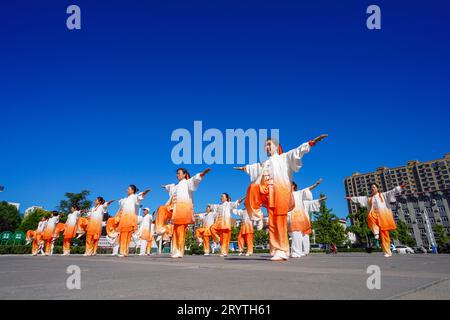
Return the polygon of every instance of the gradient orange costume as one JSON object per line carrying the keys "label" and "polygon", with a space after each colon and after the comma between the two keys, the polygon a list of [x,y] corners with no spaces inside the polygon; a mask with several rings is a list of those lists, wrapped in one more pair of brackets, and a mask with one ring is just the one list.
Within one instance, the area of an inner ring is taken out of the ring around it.
{"label": "gradient orange costume", "polygon": [[89,218],[86,230],[86,246],[85,255],[87,256],[96,255],[98,247],[98,242],[101,236],[102,230],[103,217],[107,210],[107,203],[103,203],[98,205],[90,210],[87,214]]}
{"label": "gradient orange costume", "polygon": [[200,216],[203,220],[203,225],[202,227],[197,229],[196,232],[196,237],[198,241],[199,242],[203,244],[204,252],[205,255],[209,255],[210,251],[210,239],[212,235],[211,228],[215,221],[216,217],[216,212],[211,209],[211,211],[204,213],[206,214],[201,214]]}
{"label": "gradient orange costume", "polygon": [[32,255],[37,255],[40,249],[42,253],[42,249],[44,244],[42,237],[42,234],[49,220],[39,221],[36,231],[35,230],[32,246]]}
{"label": "gradient orange costume", "polygon": [[246,209],[251,219],[257,221],[263,220],[262,206],[266,207],[268,212],[268,222],[270,251],[274,255],[273,260],[287,260],[289,256],[289,244],[287,226],[287,214],[294,206],[291,189],[291,185],[293,178],[293,173],[298,172],[302,165],[302,160],[303,155],[309,152],[311,147],[314,143],[311,141],[301,145],[297,148],[283,154],[281,149],[264,162],[245,166],[245,172],[250,175],[251,183],[248,189],[245,204]]}
{"label": "gradient orange costume", "polygon": [[119,233],[118,229],[119,221],[119,215],[117,215],[117,216],[109,218],[106,223],[106,225],[107,241],[112,245],[113,249],[112,255],[118,255],[119,247]]}
{"label": "gradient orange costume", "polygon": [[32,242],[32,248],[31,253],[32,255],[36,255],[38,251],[39,246],[38,245],[37,238],[37,234],[35,230],[27,230],[26,235],[26,244],[30,244],[28,243]]}
{"label": "gradient orange costume", "polygon": [[153,237],[152,228],[152,222],[151,215],[147,213],[142,219],[139,225],[138,233],[140,244],[140,255],[150,255]]}
{"label": "gradient orange costume", "polygon": [[221,256],[227,256],[229,251],[229,246],[231,238],[231,210],[237,209],[240,204],[240,200],[234,202],[226,201],[219,205],[211,205],[212,210],[216,213],[216,220],[213,226],[212,231],[215,238],[219,235],[220,239],[221,252]]}
{"label": "gradient orange costume", "polygon": [[119,236],[120,256],[128,256],[129,252],[129,245],[133,235],[138,229],[138,218],[137,213],[140,202],[144,199],[145,195],[144,196],[142,192],[138,194],[132,194],[125,198],[119,200],[120,210],[118,216],[119,222],[118,226]]}
{"label": "gradient orange costume", "polygon": [[170,184],[164,186],[170,197],[170,204],[162,206],[158,208],[156,226],[158,233],[161,233],[161,229],[158,230],[161,226],[168,218],[170,215],[173,222],[172,251],[172,258],[180,258],[184,256],[185,244],[185,240],[187,225],[194,223],[193,196],[193,192],[197,190],[199,184],[202,179],[201,174],[197,174],[193,177],[189,177],[180,181],[176,184]]}
{"label": "gradient orange costume", "polygon": [[252,221],[250,219],[246,210],[236,209],[232,211],[237,215],[243,217],[240,226],[240,230],[238,236],[238,250],[240,254],[243,253],[245,245],[247,245],[247,250],[246,255],[252,255],[254,247],[254,230]]}
{"label": "gradient orange costume", "polygon": [[309,187],[301,190],[293,192],[295,207],[293,210],[288,213],[288,231],[292,236],[292,248],[291,257],[298,258],[309,254],[309,234],[311,234],[311,230],[310,213],[319,211],[320,207],[320,200],[312,200],[312,194]]}
{"label": "gradient orange costume", "polygon": [[387,257],[392,255],[390,248],[390,238],[389,231],[397,229],[393,216],[393,215],[388,203],[396,201],[395,196],[401,193],[402,187],[398,186],[393,189],[393,190],[385,192],[380,192],[373,196],[367,197],[368,196],[351,197],[351,201],[360,204],[360,205],[369,209],[368,220],[368,225],[377,239],[381,235],[382,250]]}
{"label": "gradient orange costume", "polygon": [[68,215],[65,225],[63,241],[63,255],[70,255],[70,250],[71,240],[76,236],[77,230],[77,224],[81,213],[78,209]]}
{"label": "gradient orange costume", "polygon": [[59,216],[51,216],[53,217],[49,218],[45,228],[42,234],[42,239],[44,240],[45,244],[45,255],[51,255],[54,233],[56,226],[59,220]]}

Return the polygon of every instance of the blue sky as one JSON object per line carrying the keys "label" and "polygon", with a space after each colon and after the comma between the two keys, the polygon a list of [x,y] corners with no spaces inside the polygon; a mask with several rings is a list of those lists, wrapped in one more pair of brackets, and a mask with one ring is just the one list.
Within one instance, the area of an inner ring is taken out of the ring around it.
{"label": "blue sky", "polygon": [[[449,3],[445,1],[267,1],[81,1],[18,1],[3,3],[0,15],[0,34],[2,46],[0,53],[0,106],[2,123],[0,167],[0,184],[6,187],[0,199],[21,203],[22,211],[32,204],[54,209],[67,191],[76,192],[86,189],[107,199],[117,199],[124,196],[127,185],[133,183],[142,189],[149,187],[154,190],[143,204],[154,209],[168,197],[159,185],[174,182],[176,165],[172,163],[170,155],[175,143],[170,141],[171,132],[178,128],[193,129],[194,120],[201,120],[205,129],[250,128],[279,128],[283,148],[289,149],[322,133],[329,133],[329,138],[304,157],[304,168],[294,177],[300,186],[308,186],[322,176],[324,183],[316,190],[329,196],[328,204],[341,218],[347,215],[343,179],[354,172],[370,172],[381,166],[399,166],[412,159],[425,160],[441,157],[450,150],[448,121],[449,117],[450,87]],[[220,193],[228,191],[235,199],[244,195],[249,179],[244,173],[232,170],[232,165],[212,165],[213,170],[195,194],[195,207],[199,212],[208,203],[218,202]],[[366,7],[371,4],[379,4],[382,15],[382,30],[371,31],[366,28]],[[82,30],[69,31],[66,27],[66,9],[72,3],[81,7]],[[203,170],[207,165],[187,165],[192,174]]]}

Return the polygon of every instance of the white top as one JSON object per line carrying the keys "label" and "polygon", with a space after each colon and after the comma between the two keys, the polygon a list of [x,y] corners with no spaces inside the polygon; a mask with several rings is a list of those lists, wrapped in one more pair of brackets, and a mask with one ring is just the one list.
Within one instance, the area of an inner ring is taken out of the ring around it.
{"label": "white top", "polygon": [[201,174],[197,174],[189,179],[184,179],[180,181],[176,184],[169,184],[164,186],[166,191],[168,192],[170,197],[171,197],[174,204],[178,202],[189,202],[193,203],[193,192],[197,190],[199,184],[202,180]]}
{"label": "white top", "polygon": [[107,208],[106,203],[104,204],[97,206],[99,207],[94,207],[90,209],[90,210],[87,214],[88,217],[95,220],[103,220],[103,216],[105,212],[106,214]]}
{"label": "white top", "polygon": [[[141,236],[144,230],[150,230],[151,232],[152,221],[151,216],[152,215],[148,214],[143,217],[139,217],[139,227],[138,232],[139,236]],[[153,234],[152,232],[151,234]]]}
{"label": "white top", "polygon": [[[381,193],[376,194],[375,196],[367,197],[368,196],[352,197],[351,200],[352,202],[357,203],[364,207],[366,207],[370,209],[383,209],[389,208],[389,203],[393,202],[397,201],[396,200],[395,196],[401,193],[402,187],[398,186],[393,189],[389,191]],[[369,199],[372,198],[372,204],[371,208],[369,208]],[[381,194],[382,200],[380,197]]]}
{"label": "white top", "polygon": [[231,211],[235,209],[237,209],[240,204],[239,201],[232,202],[226,201],[221,204],[215,204],[211,205],[211,208],[216,212],[216,216],[218,217],[222,217],[223,221],[228,221],[231,217]]}
{"label": "white top", "polygon": [[45,229],[47,225],[47,221],[40,221],[38,224],[38,226],[36,230],[37,232],[42,233],[44,229]]}
{"label": "white top", "polygon": [[301,190],[292,193],[294,198],[295,205],[295,209],[288,213],[288,222],[290,221],[290,217],[291,217],[292,211],[296,210],[297,210],[301,211],[305,213],[309,221],[310,219],[310,213],[314,212],[318,212],[320,209],[320,201],[318,200],[312,200],[312,194],[309,188],[306,188]]}
{"label": "white top", "polygon": [[142,191],[141,193],[137,194],[132,194],[125,198],[119,200],[119,205],[124,212],[133,212],[137,215],[139,208],[140,203],[144,198]]}
{"label": "white top", "polygon": [[251,223],[251,221],[248,214],[247,210],[237,209],[233,209],[233,213],[234,213],[239,216],[241,216],[244,223]]}
{"label": "white top", "polygon": [[76,225],[81,212],[79,211],[75,211],[71,213],[67,216],[66,225],[74,226]]}
{"label": "white top", "polygon": [[275,154],[271,156],[267,160],[262,163],[258,163],[245,166],[245,172],[250,175],[251,183],[260,183],[263,176],[268,180],[273,180],[273,184],[290,185],[293,179],[293,173],[299,171],[302,166],[302,160],[303,155],[309,152],[311,147],[308,142],[306,142],[296,148],[281,154]]}

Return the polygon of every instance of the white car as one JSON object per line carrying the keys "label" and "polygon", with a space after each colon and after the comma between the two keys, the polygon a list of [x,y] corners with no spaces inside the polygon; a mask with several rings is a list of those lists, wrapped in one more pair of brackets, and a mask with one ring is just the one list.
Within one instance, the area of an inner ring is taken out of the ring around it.
{"label": "white car", "polygon": [[394,252],[400,254],[414,254],[414,250],[408,246],[403,245],[399,245],[395,247]]}

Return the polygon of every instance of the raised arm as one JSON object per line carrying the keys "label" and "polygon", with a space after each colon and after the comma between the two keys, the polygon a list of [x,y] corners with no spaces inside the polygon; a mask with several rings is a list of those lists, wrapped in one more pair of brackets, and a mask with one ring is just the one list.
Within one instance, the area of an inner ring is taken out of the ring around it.
{"label": "raised arm", "polygon": [[287,162],[292,171],[297,172],[299,171],[302,166],[302,159],[304,155],[305,154],[310,152],[311,147],[315,146],[315,145],[329,135],[323,134],[318,137],[302,144],[298,147],[289,151],[284,154],[283,154],[286,159]]}
{"label": "raised arm", "polygon": [[311,191],[319,185],[323,180],[321,177],[320,179],[311,186],[309,188],[310,192]]}
{"label": "raised arm", "polygon": [[368,207],[369,202],[368,201],[368,197],[366,196],[361,196],[357,197],[346,197],[346,199],[358,204],[364,207]]}
{"label": "raised arm", "polygon": [[395,202],[396,200],[395,196],[401,194],[402,191],[404,187],[403,185],[401,186],[397,186],[393,189],[382,193],[385,198],[386,199],[390,202]]}
{"label": "raised arm", "polygon": [[188,187],[190,192],[196,191],[200,183],[205,175],[211,171],[211,170],[212,169],[208,168],[206,169],[200,173],[199,173],[192,177],[188,180]]}

